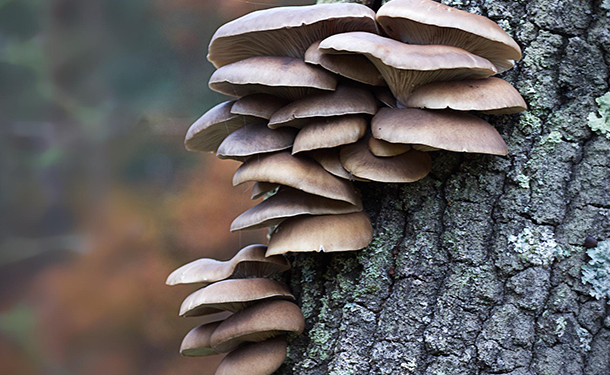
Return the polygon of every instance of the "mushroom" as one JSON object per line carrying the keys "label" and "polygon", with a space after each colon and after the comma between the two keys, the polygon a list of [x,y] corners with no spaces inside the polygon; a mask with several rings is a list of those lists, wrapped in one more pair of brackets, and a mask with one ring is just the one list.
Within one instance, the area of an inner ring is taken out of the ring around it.
{"label": "mushroom", "polygon": [[207,58],[216,68],[254,56],[262,55],[271,56],[284,56],[302,59],[307,48],[314,42],[330,35],[343,32],[360,30],[374,33],[378,33],[374,12],[368,7],[358,4],[327,4],[323,5],[272,8],[253,12],[230,22],[220,27],[213,36],[209,46]]}
{"label": "mushroom", "polygon": [[411,146],[407,144],[396,143],[392,143],[377,139],[371,136],[368,141],[368,147],[371,152],[374,156],[381,157],[390,157],[399,155],[411,150]]}
{"label": "mushroom", "polygon": [[180,353],[184,356],[207,356],[221,353],[213,348],[210,340],[213,332],[223,321],[218,321],[212,323],[204,324],[196,327],[187,333],[181,344]]}
{"label": "mushroom", "polygon": [[460,48],[441,45],[426,46],[418,45],[410,45],[374,34],[362,32],[349,32],[328,37],[321,42],[319,48],[322,52],[331,54],[352,53],[362,54],[369,58],[381,73],[393,94],[397,98],[398,102],[404,104],[415,87],[426,83],[438,81],[486,78],[496,73],[495,67],[487,60],[464,50]]}
{"label": "mushroom", "polygon": [[266,277],[287,271],[290,267],[289,262],[283,257],[265,257],[267,245],[250,245],[243,248],[231,259],[227,261],[220,261],[207,258],[199,259],[182,266],[171,273],[167,279],[166,284],[171,286],[181,284],[186,284],[199,283],[205,286],[215,282],[227,279],[234,279],[250,277]]}
{"label": "mushroom", "polygon": [[322,90],[335,91],[337,80],[335,75],[321,68],[309,65],[298,59],[288,57],[266,56],[256,56],[226,65],[215,71],[210,78],[209,86],[212,90],[229,96],[238,97],[259,93],[265,93],[289,100],[297,100],[313,92]]}
{"label": "mushroom", "polygon": [[253,94],[241,98],[235,102],[231,108],[231,113],[236,114],[261,118],[269,120],[275,112],[287,104],[287,100],[268,94]]}
{"label": "mushroom", "polygon": [[371,125],[372,133],[375,138],[394,143],[420,145],[457,152],[481,153],[497,155],[506,155],[508,151],[506,144],[495,128],[485,121],[471,114],[449,110],[437,111],[423,110],[410,108],[404,109],[397,109],[383,108],[373,117]]}
{"label": "mushroom", "polygon": [[351,180],[352,176],[345,170],[340,161],[339,154],[339,149],[333,148],[335,149],[320,149],[309,152],[308,155],[312,158],[325,169],[325,170],[333,175],[344,179]]}
{"label": "mushroom", "polygon": [[276,371],[283,363],[287,354],[287,343],[284,337],[278,337],[261,342],[247,344],[229,353],[221,362],[216,370],[215,375],[270,375]]}
{"label": "mushroom", "polygon": [[[292,150],[293,155],[300,152],[323,148],[331,148],[347,144],[354,143],[364,135],[368,126],[368,121],[363,115],[348,115],[325,119],[315,120],[307,124],[300,130],[296,136]],[[281,128],[276,130],[283,130]]]}
{"label": "mushroom", "polygon": [[212,347],[218,352],[226,353],[234,350],[244,343],[249,342],[259,342],[287,333],[291,333],[300,334],[304,328],[304,319],[300,309],[297,305],[291,302],[278,300],[279,301],[263,301],[236,313],[218,325],[218,326],[212,334],[210,340]]}
{"label": "mushroom", "polygon": [[271,192],[275,189],[278,188],[279,185],[271,183],[257,181],[254,185],[253,185],[251,193],[251,199],[254,200],[259,198],[266,194]]}
{"label": "mushroom", "polygon": [[297,130],[292,128],[285,128],[274,130],[268,129],[266,122],[257,122],[245,126],[235,131],[225,138],[218,148],[216,155],[221,159],[225,159],[229,158],[241,161],[245,158],[252,155],[280,151],[292,147],[295,138],[297,134]]}
{"label": "mushroom", "polygon": [[230,231],[234,231],[246,229],[256,229],[276,225],[287,218],[302,215],[317,215],[340,214],[362,211],[362,205],[359,200],[356,206],[346,202],[324,198],[319,196],[306,193],[298,190],[286,187],[281,187],[276,194],[243,213],[232,222]]}
{"label": "mushroom", "polygon": [[225,311],[237,312],[261,300],[274,299],[281,299],[294,301],[294,297],[285,285],[276,281],[265,278],[250,278],[248,279],[232,279],[220,281],[198,290],[188,296],[183,302],[180,309],[180,316],[200,316]]}
{"label": "mushroom", "polygon": [[499,73],[512,68],[513,64],[512,60],[521,60],[521,49],[513,39],[499,26],[488,18],[463,11],[429,0],[393,0],[383,5],[377,12],[377,20],[387,34],[393,38],[409,44],[446,45],[459,47],[489,60],[495,65]]}
{"label": "mushroom", "polygon": [[368,216],[362,212],[345,214],[313,216],[301,216],[287,219],[278,225],[271,236],[266,256],[270,256],[282,254],[289,252],[334,252],[358,250],[364,248],[372,241],[373,229]]}

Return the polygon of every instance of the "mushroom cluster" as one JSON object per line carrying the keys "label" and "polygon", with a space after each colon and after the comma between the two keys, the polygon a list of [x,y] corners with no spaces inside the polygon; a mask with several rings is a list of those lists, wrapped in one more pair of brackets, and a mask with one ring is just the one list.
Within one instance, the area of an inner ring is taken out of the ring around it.
{"label": "mushroom cluster", "polygon": [[170,285],[198,283],[204,287],[189,295],[184,301],[180,309],[180,316],[205,318],[203,324],[191,330],[183,339],[180,351],[184,356],[207,356],[222,353],[229,353],[221,362],[215,374],[221,375],[240,374],[265,375],[270,374],[279,368],[285,359],[287,345],[284,335],[289,333],[300,334],[304,328],[304,319],[300,309],[294,302],[294,297],[283,283],[268,278],[290,269],[290,264],[282,255],[266,257],[267,245],[251,245],[242,249],[231,259],[224,262],[206,258],[194,261],[179,268],[169,275],[166,283]]}

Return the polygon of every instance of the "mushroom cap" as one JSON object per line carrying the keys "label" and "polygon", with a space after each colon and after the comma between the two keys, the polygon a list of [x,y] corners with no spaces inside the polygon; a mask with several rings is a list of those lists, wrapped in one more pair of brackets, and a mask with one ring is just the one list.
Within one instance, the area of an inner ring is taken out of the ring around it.
{"label": "mushroom cap", "polygon": [[321,5],[290,7],[279,7],[256,11],[225,24],[218,29],[213,36],[209,45],[207,58],[216,68],[257,55],[272,56],[284,56],[302,59],[307,48],[315,41],[337,33],[359,30],[377,33],[377,28],[374,11],[367,7],[360,4],[325,4]]}
{"label": "mushroom cap", "polygon": [[247,116],[251,116],[264,119],[269,120],[275,112],[287,104],[287,100],[268,94],[252,94],[239,99],[234,103],[231,109],[231,113]]}
{"label": "mushroom cap", "polygon": [[241,375],[245,374],[252,375],[268,375],[274,373],[283,363],[287,354],[287,343],[284,337],[278,337],[261,342],[247,344],[229,353],[221,362],[214,375]]}
{"label": "mushroom cap", "polygon": [[274,280],[263,278],[250,278],[246,279],[232,279],[220,281],[198,290],[189,295],[183,302],[180,309],[180,316],[197,316],[206,315],[223,311],[237,312],[262,300],[275,299],[294,300],[294,296],[290,292],[287,286]]}
{"label": "mushroom cap", "polygon": [[180,349],[180,353],[184,356],[206,356],[218,354],[220,353],[212,347],[210,339],[214,330],[223,322],[221,321],[201,325],[189,331],[182,341]]}
{"label": "mushroom cap", "polygon": [[261,181],[279,184],[292,187],[313,194],[332,199],[348,202],[355,205],[360,199],[351,183],[340,179],[328,173],[317,163],[307,158],[292,155],[286,151],[253,157],[240,166],[233,176],[233,186],[249,181]]}
{"label": "mushroom cap", "polygon": [[292,333],[301,334],[304,328],[304,318],[300,309],[296,304],[286,301],[277,300],[275,301],[264,301],[240,311],[236,313],[221,323],[213,333],[210,340],[213,348],[217,351],[225,353],[234,350],[244,343],[249,342],[260,342],[279,335],[287,333]]}
{"label": "mushroom cap", "polygon": [[305,53],[304,61],[309,64],[318,65],[334,73],[352,80],[369,85],[376,86],[387,86],[382,76],[372,62],[365,57],[360,55],[337,55],[325,54],[317,49],[321,41],[316,41],[309,47]]}
{"label": "mushroom cap", "polygon": [[243,213],[232,222],[231,227],[231,231],[247,229],[256,229],[276,225],[287,218],[302,215],[314,215],[337,214],[356,212],[363,210],[360,200],[356,206],[346,202],[326,198],[310,194],[294,189],[286,187],[281,187],[276,194],[253,207]]}
{"label": "mushroom cap", "polygon": [[498,25],[488,18],[463,11],[429,0],[394,0],[382,6],[377,13],[377,20],[387,34],[393,38],[409,44],[448,45],[459,47],[489,60],[497,66],[499,72],[503,71],[512,67],[512,61],[521,59],[521,50],[517,43]]}
{"label": "mushroom cap", "polygon": [[308,96],[287,105],[276,112],[269,121],[268,126],[273,129],[286,126],[301,128],[309,122],[317,118],[323,118],[353,114],[368,114],[373,115],[376,113],[378,106],[374,96],[367,90],[360,88],[347,85],[338,85],[335,92],[322,92]]}
{"label": "mushroom cap", "polygon": [[325,53],[357,53],[362,54],[369,58],[381,73],[393,94],[399,102],[404,104],[409,95],[414,88],[425,83],[438,81],[486,78],[496,73],[495,67],[487,60],[464,50],[460,48],[441,45],[410,45],[374,34],[362,32],[349,32],[328,37],[320,43],[319,49]]}
{"label": "mushroom cap", "polygon": [[383,104],[388,107],[392,108],[396,108],[397,106],[397,101],[390,90],[386,87],[376,87],[372,90],[376,98]]}
{"label": "mushroom cap", "polygon": [[315,120],[307,124],[300,130],[296,136],[292,150],[293,155],[300,152],[323,148],[331,148],[347,144],[353,143],[364,136],[368,126],[368,120],[362,115],[348,115],[346,116],[341,116]]}
{"label": "mushroom cap", "polygon": [[223,280],[233,278],[258,277],[268,277],[285,271],[290,269],[290,263],[283,257],[265,257],[267,245],[248,245],[243,248],[229,260],[225,261],[220,261],[208,258],[199,259],[186,264],[172,272],[167,279],[166,284],[171,285],[201,283],[205,286]]}
{"label": "mushroom cap", "polygon": [[272,191],[277,188],[278,188],[279,185],[270,183],[257,181],[258,182],[255,182],[252,188],[251,195],[251,199],[253,200],[257,199],[261,197],[267,193]]}
{"label": "mushroom cap", "polygon": [[381,157],[391,157],[399,155],[411,150],[411,146],[407,144],[395,143],[391,143],[371,137],[370,136],[368,143],[368,147],[371,152],[374,156]]}
{"label": "mushroom cap", "polygon": [[221,159],[225,159],[229,158],[241,161],[246,157],[258,154],[280,151],[291,147],[297,134],[297,130],[293,128],[285,128],[274,130],[268,128],[266,122],[257,122],[245,126],[235,131],[225,138],[218,148],[216,155]]}
{"label": "mushroom cap", "polygon": [[431,157],[426,153],[415,150],[411,150],[398,156],[380,158],[372,154],[368,147],[368,138],[364,138],[353,145],[344,146],[341,150],[340,155],[341,162],[345,169],[355,176],[369,180],[374,181],[396,183],[403,183],[414,182],[423,178],[431,171]]}
{"label": "mushroom cap", "polygon": [[220,68],[213,73],[209,82],[209,87],[214,91],[234,97],[241,97],[258,93],[265,93],[289,100],[296,100],[319,90],[334,91],[338,80],[335,75],[321,68],[307,64],[301,60],[288,57],[266,56],[256,56],[247,59],[235,62]]}
{"label": "mushroom cap", "polygon": [[334,252],[358,250],[364,248],[372,241],[373,229],[368,216],[362,212],[348,214],[313,216],[301,216],[288,219],[279,224],[272,234],[267,252],[267,256],[282,254],[289,252]]}
{"label": "mushroom cap", "polygon": [[339,149],[320,149],[312,151],[307,154],[312,158],[319,164],[328,172],[335,176],[348,180],[352,179],[350,174],[343,167],[340,161],[339,156]]}
{"label": "mushroom cap", "polygon": [[188,151],[215,152],[218,147],[226,137],[234,131],[256,120],[252,117],[233,114],[230,111],[235,101],[226,101],[215,106],[209,110],[191,125],[187,132],[185,139],[185,145]]}
{"label": "mushroom cap", "polygon": [[415,108],[442,109],[448,108],[461,111],[480,111],[491,114],[507,114],[525,111],[527,106],[524,100],[516,89],[509,83],[499,78],[491,77],[485,79],[456,81],[435,82],[420,86],[415,89],[406,101],[405,106]]}
{"label": "mushroom cap", "polygon": [[410,108],[402,109],[395,109],[383,108],[373,118],[371,126],[373,135],[376,138],[395,143],[407,143],[415,145],[422,145],[457,152],[481,153],[497,155],[505,155],[509,152],[506,144],[495,128],[485,121],[473,115],[467,113],[447,110],[437,111],[423,110]]}

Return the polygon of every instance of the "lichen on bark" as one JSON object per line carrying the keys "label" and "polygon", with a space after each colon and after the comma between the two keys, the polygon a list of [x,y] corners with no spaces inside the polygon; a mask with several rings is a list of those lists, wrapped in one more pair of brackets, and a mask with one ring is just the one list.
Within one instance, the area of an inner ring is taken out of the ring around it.
{"label": "lichen on bark", "polygon": [[603,1],[537,0],[456,0],[443,3],[488,17],[500,24],[522,46],[524,58],[502,76],[520,90],[530,108],[525,114],[485,117],[504,135],[511,153],[506,157],[448,153],[433,153],[433,172],[423,180],[408,185],[357,183],[376,231],[374,242],[363,251],[340,254],[301,254],[292,257],[293,267],[289,279],[307,320],[304,334],[291,340],[289,358],[278,374],[407,374],[420,375],[499,374],[524,375],[610,375],[610,321],[607,297],[598,299],[591,295],[591,285],[582,282],[582,269],[590,260],[582,245],[586,235],[610,240],[610,139],[592,131],[588,124],[589,113],[597,113],[596,99],[608,92],[610,56],[610,19]]}

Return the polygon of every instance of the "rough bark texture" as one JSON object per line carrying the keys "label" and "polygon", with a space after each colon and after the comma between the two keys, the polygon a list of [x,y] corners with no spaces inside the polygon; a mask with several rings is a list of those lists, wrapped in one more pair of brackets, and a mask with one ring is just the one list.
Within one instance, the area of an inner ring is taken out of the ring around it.
{"label": "rough bark texture", "polygon": [[304,334],[291,340],[288,360],[278,374],[406,374],[449,375],[469,374],[610,375],[610,322],[608,300],[591,298],[589,285],[581,283],[581,269],[589,259],[582,245],[587,235],[610,240],[610,139],[590,131],[586,115],[597,110],[594,99],[607,92],[610,58],[610,2],[597,0],[474,0],[442,2],[490,18],[499,23],[523,47],[524,59],[503,77],[515,85],[526,99],[531,109],[525,114],[487,118],[505,137],[511,153],[507,158],[439,152],[433,154],[434,171],[422,181],[406,185],[358,183],[376,231],[374,242],[364,251],[334,255],[295,255],[289,280],[307,319]]}

